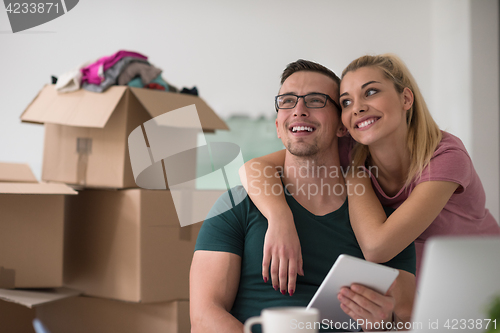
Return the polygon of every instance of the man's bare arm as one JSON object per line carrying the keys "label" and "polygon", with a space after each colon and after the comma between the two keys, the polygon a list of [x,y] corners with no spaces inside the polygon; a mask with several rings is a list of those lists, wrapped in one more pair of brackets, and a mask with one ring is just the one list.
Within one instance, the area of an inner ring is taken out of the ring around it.
{"label": "man's bare arm", "polygon": [[211,251],[196,251],[193,257],[190,274],[190,302],[191,332],[194,333],[232,333],[243,332],[243,327],[242,323],[229,313],[233,305],[237,292],[240,278],[241,262],[241,257],[235,254],[225,252]]}

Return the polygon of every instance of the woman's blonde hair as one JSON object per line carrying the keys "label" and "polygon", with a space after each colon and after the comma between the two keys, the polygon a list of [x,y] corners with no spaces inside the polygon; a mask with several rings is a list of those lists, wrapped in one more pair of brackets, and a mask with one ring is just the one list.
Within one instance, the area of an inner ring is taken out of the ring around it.
{"label": "woman's blonde hair", "polygon": [[[385,54],[375,56],[365,55],[353,61],[346,67],[342,73],[342,80],[347,73],[363,67],[372,67],[379,68],[384,74],[389,79],[394,83],[395,88],[398,93],[402,93],[405,87],[409,88],[412,92],[414,96],[414,101],[412,106],[407,112],[406,117],[406,121],[408,129],[407,136],[407,142],[411,160],[409,169],[405,184],[406,188],[416,178],[420,177],[423,170],[428,164],[436,148],[442,137],[442,133],[430,114],[424,99],[415,80],[406,66],[400,58],[393,54]],[[354,166],[363,166],[369,155],[369,147],[356,142],[352,154]]]}

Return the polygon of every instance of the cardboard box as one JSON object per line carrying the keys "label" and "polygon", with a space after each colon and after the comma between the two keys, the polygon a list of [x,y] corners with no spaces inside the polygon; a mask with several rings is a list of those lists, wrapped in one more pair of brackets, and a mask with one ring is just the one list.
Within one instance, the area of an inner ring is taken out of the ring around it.
{"label": "cardboard box", "polygon": [[37,313],[34,308],[46,304],[68,298],[78,296],[80,292],[64,288],[58,288],[56,289],[47,289],[43,291],[23,290],[16,290],[0,289],[0,332],[17,333],[34,333],[33,322]]}
{"label": "cardboard box", "polygon": [[64,184],[55,184],[37,183],[36,179],[27,165],[7,163],[0,163],[0,287],[7,288],[36,288],[59,287],[63,285],[63,239],[64,217],[64,204],[65,196],[78,193]]}
{"label": "cardboard box", "polygon": [[36,315],[51,333],[108,333],[112,332],[133,333],[147,333],[151,332],[174,333],[190,333],[189,304],[188,300],[147,304],[130,303],[105,299],[86,297],[75,297],[45,305],[36,308]]}
{"label": "cardboard box", "polygon": [[189,302],[184,300],[146,304],[131,303],[98,298],[84,297],[77,297],[80,292],[66,288],[58,288],[43,291],[13,290],[0,289],[0,332],[13,333],[34,333],[32,322],[36,316],[51,333],[107,333],[111,332],[136,333],[162,332],[167,333],[190,333]]}
{"label": "cardboard box", "polygon": [[23,122],[41,123],[46,124],[42,177],[46,181],[61,182],[89,187],[128,188],[137,187],[133,177],[127,145],[128,135],[136,128],[151,118],[182,107],[195,104],[197,109],[203,131],[213,131],[217,129],[229,129],[226,125],[201,98],[190,95],[123,86],[113,86],[102,93],[94,93],[82,89],[72,93],[58,94],[53,85],[48,85],[43,88],[21,116]]}
{"label": "cardboard box", "polygon": [[5,301],[0,301],[0,332],[17,333],[35,333],[32,322],[35,318],[35,310],[27,308],[21,305]]}
{"label": "cardboard box", "polygon": [[[189,298],[189,271],[197,236],[201,223],[181,228],[172,199],[171,191],[134,189],[122,190],[87,190],[80,191],[78,196],[68,198],[66,209],[65,260],[65,286],[83,291],[85,295],[135,302],[158,302]],[[204,205],[201,201],[195,210]]]}

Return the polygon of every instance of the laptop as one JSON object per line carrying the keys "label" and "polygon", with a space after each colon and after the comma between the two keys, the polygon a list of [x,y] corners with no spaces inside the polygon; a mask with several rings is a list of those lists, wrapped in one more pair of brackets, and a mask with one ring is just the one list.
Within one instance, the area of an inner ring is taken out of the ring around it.
{"label": "laptop", "polygon": [[429,239],[425,247],[420,275],[410,328],[414,332],[439,332],[450,331],[483,332],[494,324],[499,330],[500,322],[491,320],[488,316],[489,309],[495,297],[500,297],[500,237],[478,237],[438,237]]}

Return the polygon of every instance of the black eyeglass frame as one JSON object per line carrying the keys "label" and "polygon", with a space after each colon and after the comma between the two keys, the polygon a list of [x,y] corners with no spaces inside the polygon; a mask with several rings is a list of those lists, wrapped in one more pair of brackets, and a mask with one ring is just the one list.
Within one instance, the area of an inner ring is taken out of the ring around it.
{"label": "black eyeglass frame", "polygon": [[[305,97],[309,96],[310,95],[321,95],[327,98],[324,105],[321,107],[308,107],[306,104],[306,107],[316,109],[323,108],[326,106],[328,99],[332,102],[340,113],[341,109],[337,102],[334,101],[329,95],[321,93],[311,93],[304,95],[298,95],[287,93],[289,94],[283,94],[275,96],[275,108],[277,113],[279,109],[292,109],[296,107],[300,98],[303,98],[305,104]],[[282,108],[278,107],[278,98],[284,96],[294,96],[298,98],[293,106],[293,107],[286,108]]]}

